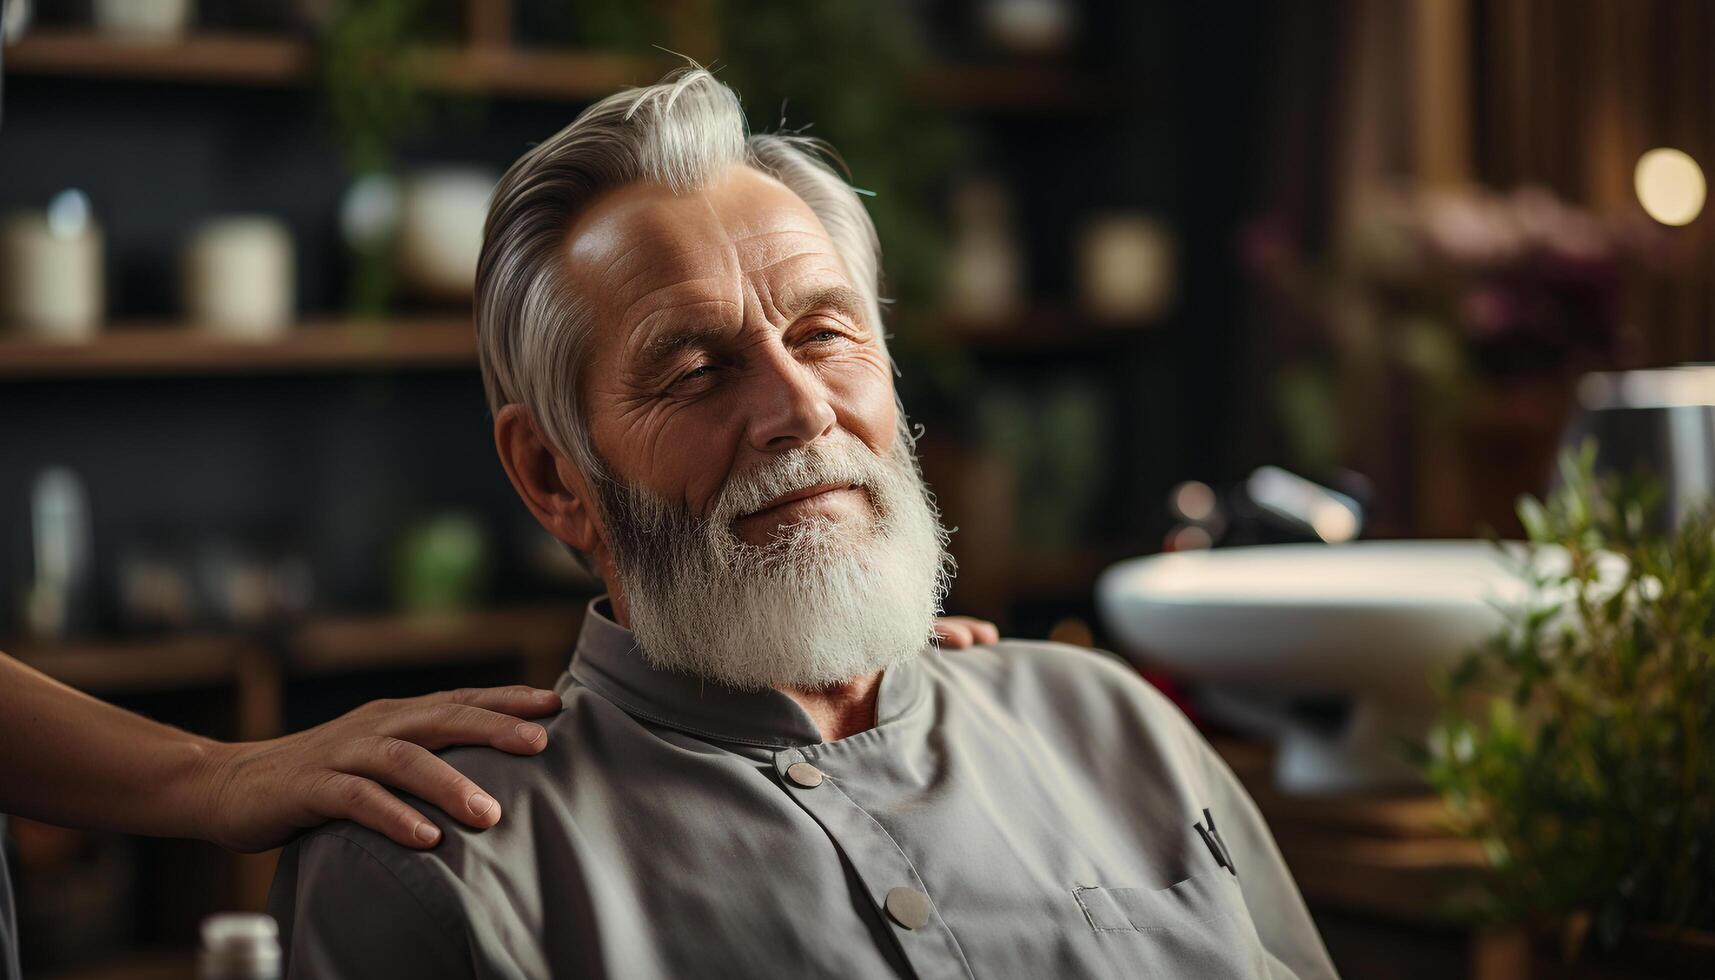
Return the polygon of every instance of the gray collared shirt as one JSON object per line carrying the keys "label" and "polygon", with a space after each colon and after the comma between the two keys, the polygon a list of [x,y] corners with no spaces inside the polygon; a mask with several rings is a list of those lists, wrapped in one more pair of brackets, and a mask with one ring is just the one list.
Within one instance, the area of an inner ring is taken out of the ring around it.
{"label": "gray collared shirt", "polygon": [[353,824],[330,824],[285,851],[269,905],[282,927],[290,977],[997,977],[1329,978],[1335,971],[1263,820],[1228,768],[1169,701],[1113,659],[1070,646],[1012,641],[945,654],[933,651],[883,676],[875,728],[827,743],[799,704],[778,691],[738,692],[651,667],[594,602],[560,688],[566,709],[549,723],[550,747],[536,758],[459,748],[445,757],[498,798],[506,816],[495,829],[473,832],[430,809],[446,836],[436,850],[413,853]]}

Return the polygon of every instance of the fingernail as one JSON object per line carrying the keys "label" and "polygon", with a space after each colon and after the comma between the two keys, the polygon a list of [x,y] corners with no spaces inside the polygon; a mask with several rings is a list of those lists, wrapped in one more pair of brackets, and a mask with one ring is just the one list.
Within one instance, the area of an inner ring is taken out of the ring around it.
{"label": "fingernail", "polygon": [[432,843],[438,839],[440,835],[439,829],[432,824],[426,822],[418,824],[415,830],[415,835],[418,840],[424,843]]}
{"label": "fingernail", "polygon": [[491,798],[478,792],[470,797],[468,803],[469,808],[473,814],[479,817],[486,815],[495,805],[495,801]]}
{"label": "fingernail", "polygon": [[528,743],[535,743],[545,735],[544,729],[539,725],[525,722],[519,724],[516,728],[517,735]]}

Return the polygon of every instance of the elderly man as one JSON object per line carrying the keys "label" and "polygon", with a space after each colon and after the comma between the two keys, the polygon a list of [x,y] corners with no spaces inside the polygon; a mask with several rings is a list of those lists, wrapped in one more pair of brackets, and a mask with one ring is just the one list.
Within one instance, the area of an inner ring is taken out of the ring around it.
{"label": "elderly man", "polygon": [[1002,642],[943,657],[929,641],[952,564],[895,395],[878,302],[878,243],[861,202],[803,136],[747,135],[736,96],[704,70],[603,100],[513,165],[495,194],[478,278],[477,323],[500,460],[531,513],[602,575],[609,595],[591,606],[544,753],[530,760],[456,750],[445,757],[496,795],[510,819],[479,833],[442,818],[445,841],[435,852],[410,851],[356,825],[330,825],[287,850],[272,898],[294,977],[1332,977],[1333,968],[1263,821],[1233,776],[1179,712],[1135,675],[1098,654],[1048,643]]}

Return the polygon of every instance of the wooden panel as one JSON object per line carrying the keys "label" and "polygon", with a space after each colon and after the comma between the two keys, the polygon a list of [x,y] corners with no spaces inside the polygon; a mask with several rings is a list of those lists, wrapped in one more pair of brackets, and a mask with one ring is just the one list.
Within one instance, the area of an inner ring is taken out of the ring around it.
{"label": "wooden panel", "polygon": [[76,643],[28,646],[12,651],[18,660],[70,686],[90,692],[111,695],[231,684],[236,682],[239,661],[250,645],[242,637],[220,636],[183,636],[152,640]]}
{"label": "wooden panel", "polygon": [[1452,904],[1478,882],[1487,864],[1479,844],[1450,832],[1446,810],[1438,797],[1429,792],[1292,796],[1276,790],[1273,781],[1273,750],[1265,743],[1240,739],[1216,739],[1213,744],[1244,785],[1263,814],[1308,903],[1428,926],[1461,925]]}
{"label": "wooden panel", "polygon": [[438,320],[330,321],[294,326],[281,339],[252,342],[229,339],[181,324],[117,324],[87,342],[51,342],[18,336],[0,337],[0,379],[54,378],[128,375],[203,374],[423,368],[476,366],[476,346],[473,327],[467,318]]}
{"label": "wooden panel", "polygon": [[[23,76],[98,77],[187,83],[282,87],[309,84],[315,77],[316,51],[310,42],[287,37],[199,32],[177,39],[151,43],[124,43],[87,31],[43,28],[31,32],[6,51],[8,74]],[[466,47],[424,48],[409,61],[424,86],[432,90],[488,93],[523,98],[576,101],[602,97],[623,86],[649,84],[682,62],[667,54],[643,56],[600,52],[515,49],[498,40],[506,22],[483,10],[468,20],[472,43]],[[913,90],[926,101],[967,109],[1009,111],[1102,109],[1101,88],[1093,79],[1055,65],[941,66],[925,72],[913,82]],[[708,44],[698,43],[713,20],[699,1],[678,3],[674,20],[691,26],[675,30],[674,50],[709,59]]]}
{"label": "wooden panel", "polygon": [[90,32],[42,28],[32,31],[5,51],[7,74],[100,77],[173,81],[207,81],[238,85],[285,85],[307,80],[314,66],[314,49],[307,43],[290,39],[238,34],[200,33],[169,41],[121,43]]}
{"label": "wooden panel", "polygon": [[306,624],[289,642],[289,663],[296,672],[315,674],[506,657],[541,659],[557,654],[561,670],[569,661],[584,612],[581,602],[575,605],[482,611],[432,616],[404,615],[327,620]]}
{"label": "wooden panel", "polygon": [[[8,74],[74,77],[96,77],[226,85],[296,86],[310,83],[315,77],[316,52],[311,42],[283,37],[198,32],[176,39],[153,43],[121,43],[92,32],[43,29],[31,32],[5,52]],[[426,48],[413,54],[409,63],[425,88],[444,91],[472,91],[531,98],[582,99],[607,95],[622,85],[652,82],[672,64],[664,57],[637,57],[607,53],[529,51],[485,43],[467,48]],[[482,30],[493,27],[485,19]]]}

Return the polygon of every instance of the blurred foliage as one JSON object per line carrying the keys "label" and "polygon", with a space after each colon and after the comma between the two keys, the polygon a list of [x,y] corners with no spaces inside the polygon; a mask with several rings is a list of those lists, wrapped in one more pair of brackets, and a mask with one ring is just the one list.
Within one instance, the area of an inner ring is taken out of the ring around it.
{"label": "blurred foliage", "polygon": [[1462,829],[1483,843],[1494,872],[1482,905],[1496,919],[1567,924],[1600,952],[1613,951],[1633,928],[1654,924],[1715,930],[1715,505],[1704,505],[1669,532],[1650,531],[1661,494],[1644,479],[1595,476],[1593,444],[1562,460],[1563,486],[1543,501],[1524,497],[1518,511],[1529,537],[1522,566],[1531,599],[1510,610],[1507,628],[1460,661],[1445,679],[1446,717],[1431,736],[1422,761]]}
{"label": "blurred foliage", "polygon": [[320,65],[321,91],[344,165],[352,176],[392,171],[396,164],[394,152],[400,142],[430,123],[429,102],[410,67],[410,47],[424,40],[427,7],[425,0],[346,0],[332,9],[321,36]]}
{"label": "blurred foliage", "polygon": [[[410,65],[410,47],[423,39],[426,0],[345,0],[330,12],[321,37],[319,87],[346,173],[357,180],[372,175],[397,176],[396,150],[400,142],[431,124],[430,104]],[[349,243],[353,260],[347,306],[356,315],[374,317],[388,312],[396,283],[394,235],[389,232]]]}
{"label": "blurred foliage", "polygon": [[889,315],[893,356],[926,372],[927,393],[951,398],[966,387],[972,369],[961,353],[938,342],[928,320],[938,299],[949,238],[943,208],[948,180],[964,160],[968,138],[945,111],[930,106],[909,88],[931,61],[914,8],[898,1],[833,0],[809,4],[787,0],[726,0],[719,5],[722,56],[712,67],[743,99],[753,132],[792,130],[825,139],[836,148],[855,186],[863,189],[882,246],[885,274],[883,293],[897,303]]}
{"label": "blurred foliage", "polygon": [[644,52],[653,44],[660,44],[667,31],[662,15],[665,4],[630,0],[515,0],[514,7],[516,43],[527,44],[534,38],[548,39],[554,46]]}

